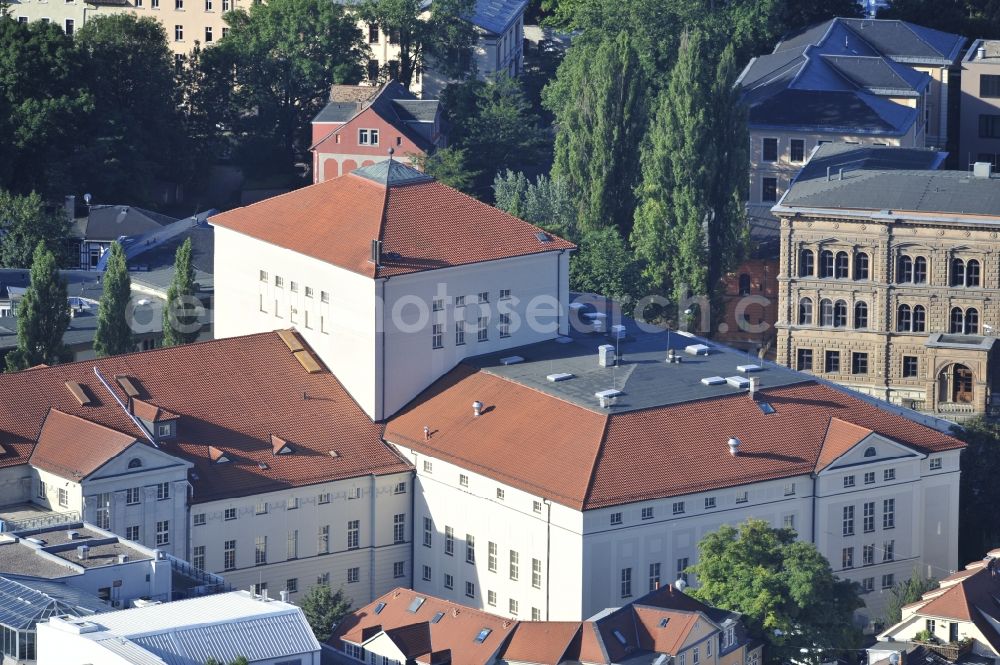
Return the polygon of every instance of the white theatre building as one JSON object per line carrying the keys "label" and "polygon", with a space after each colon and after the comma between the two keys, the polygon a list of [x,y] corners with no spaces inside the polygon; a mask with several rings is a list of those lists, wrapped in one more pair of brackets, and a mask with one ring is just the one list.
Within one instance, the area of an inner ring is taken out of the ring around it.
{"label": "white theatre building", "polygon": [[628,322],[626,337],[608,348],[609,338],[569,326],[568,259],[573,245],[437,183],[427,176],[392,160],[216,217],[216,333],[229,337],[293,326],[388,442],[412,474],[412,506],[405,519],[412,545],[405,575],[419,591],[523,619],[580,620],[673,580],[697,560],[698,540],[720,525],[758,516],[816,543],[838,575],[857,581],[866,593],[864,619],[880,617],[886,590],[915,570],[939,578],[956,567],[960,443],[929,419],[683,334],[643,332]]}

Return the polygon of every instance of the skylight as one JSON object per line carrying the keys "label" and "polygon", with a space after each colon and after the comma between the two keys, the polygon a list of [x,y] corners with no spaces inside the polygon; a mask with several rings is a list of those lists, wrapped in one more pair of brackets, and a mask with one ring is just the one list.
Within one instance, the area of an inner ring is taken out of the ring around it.
{"label": "skylight", "polygon": [[443,617],[445,613],[438,611],[434,616],[431,621],[432,624],[435,624],[439,622]]}
{"label": "skylight", "polygon": [[382,610],[386,607],[386,603],[382,602],[379,602],[376,606],[374,610],[374,611],[376,615],[380,614]]}
{"label": "skylight", "polygon": [[759,408],[764,414],[769,415],[775,413],[776,411],[770,403],[761,401],[762,402],[757,402]]}
{"label": "skylight", "polygon": [[474,641],[477,643],[483,643],[491,633],[493,629],[487,628],[482,628],[476,636]]}
{"label": "skylight", "polygon": [[424,597],[416,596],[411,602],[407,610],[411,613],[416,613],[420,608],[425,601]]}
{"label": "skylight", "polygon": [[621,632],[617,629],[613,630],[613,634],[617,641],[619,641],[622,646],[627,646],[627,642],[626,639]]}
{"label": "skylight", "polygon": [[669,622],[669,618],[662,618],[659,624],[660,629],[661,628],[665,628],[668,624]]}

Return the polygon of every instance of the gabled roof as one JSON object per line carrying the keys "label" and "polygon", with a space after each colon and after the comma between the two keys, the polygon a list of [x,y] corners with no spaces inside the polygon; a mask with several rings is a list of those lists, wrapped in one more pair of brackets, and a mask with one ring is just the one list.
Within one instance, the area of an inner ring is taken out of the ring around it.
{"label": "gabled roof", "polygon": [[[327,368],[308,373],[276,331],[66,364],[0,375],[0,445],[41,439],[31,459],[35,463],[67,473],[89,473],[136,440],[147,446],[145,435],[116,400],[127,406],[129,397],[113,377],[125,374],[141,384],[144,397],[161,409],[180,415],[176,437],[159,445],[161,451],[192,465],[193,502],[253,494],[371,474],[382,475],[406,471],[411,467],[381,440],[382,426],[371,421]],[[90,406],[82,406],[64,386],[66,380],[82,383],[94,399]],[[295,444],[293,453],[274,456],[271,434],[275,432]],[[214,464],[209,447],[223,450],[230,463]]]}
{"label": "gabled roof", "polygon": [[[339,177],[212,217],[211,223],[320,260],[369,277],[378,278],[539,253],[572,249],[574,244],[547,234],[537,227],[446,186],[397,161],[379,163]],[[371,244],[374,239],[383,241],[380,266],[371,263]]]}
{"label": "gabled roof", "polygon": [[132,398],[131,402],[133,414],[143,420],[151,422],[164,422],[178,419],[179,415],[162,408],[150,402],[137,398]]}
{"label": "gabled roof", "polygon": [[468,17],[469,21],[489,33],[499,36],[510,26],[513,21],[523,14],[527,5],[527,0],[476,0],[472,15]]}
{"label": "gabled roof", "polygon": [[503,660],[544,665],[558,665],[564,661],[575,659],[568,656],[579,657],[581,633],[581,621],[534,621],[519,623],[510,640],[503,650],[502,655]]}
{"label": "gabled roof", "polygon": [[179,221],[165,215],[133,206],[121,205],[95,205],[90,207],[87,217],[77,220],[77,228],[82,238],[89,240],[113,241],[124,235],[134,236],[158,230],[167,225]]}
{"label": "gabled roof", "polygon": [[831,49],[838,48],[846,53],[881,54],[900,62],[930,65],[947,65],[955,63],[966,41],[965,37],[936,30],[904,21],[888,19],[855,19],[837,17],[787,35],[775,48],[775,52],[797,48],[810,44],[823,45]]}
{"label": "gabled roof", "polygon": [[821,471],[873,433],[872,430],[841,419],[837,417],[831,417],[827,431],[820,450],[820,454],[816,464],[816,472]]}
{"label": "gabled roof", "polygon": [[53,408],[45,419],[30,461],[36,467],[69,479],[83,479],[137,442],[137,437]]}

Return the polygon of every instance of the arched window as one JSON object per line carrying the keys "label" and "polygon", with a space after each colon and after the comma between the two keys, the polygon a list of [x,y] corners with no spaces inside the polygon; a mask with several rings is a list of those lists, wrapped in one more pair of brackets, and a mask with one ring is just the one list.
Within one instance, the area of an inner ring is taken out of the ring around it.
{"label": "arched window", "polygon": [[832,251],[828,250],[821,251],[820,260],[820,277],[825,278],[829,278],[834,276],[834,255]]}
{"label": "arched window", "polygon": [[963,311],[957,307],[951,309],[950,320],[950,332],[956,334],[961,334],[963,331],[964,318]]}
{"label": "arched window", "polygon": [[868,308],[867,303],[863,301],[858,301],[854,307],[854,329],[863,329],[868,327]]}
{"label": "arched window", "polygon": [[749,274],[744,273],[739,275],[739,295],[744,296],[750,295],[751,285],[751,278]]}
{"label": "arched window", "polygon": [[951,262],[951,272],[950,286],[963,286],[965,283],[965,264],[963,260],[955,257]]}
{"label": "arched window", "polygon": [[870,447],[866,448],[863,455],[865,458],[874,457],[876,456],[876,449],[873,447]]}
{"label": "arched window", "polygon": [[964,330],[965,334],[978,334],[979,329],[978,320],[978,310],[975,308],[968,308],[965,313]]}
{"label": "arched window", "polygon": [[897,283],[908,283],[913,281],[913,261],[908,255],[899,256],[897,275]]}
{"label": "arched window", "polygon": [[966,286],[971,287],[976,287],[980,286],[980,264],[978,260],[972,259],[968,261],[966,268]]}
{"label": "arched window", "polygon": [[847,252],[837,252],[835,259],[835,277],[839,279],[847,279],[849,276],[849,258]]}
{"label": "arched window", "polygon": [[820,326],[832,326],[834,319],[834,311],[833,302],[827,298],[820,301]]}
{"label": "arched window", "polygon": [[912,332],[926,332],[926,311],[923,305],[917,305],[913,307],[912,324]]}
{"label": "arched window", "polygon": [[813,321],[813,301],[809,298],[801,298],[799,304],[798,323],[801,325],[812,325]]}
{"label": "arched window", "polygon": [[815,256],[812,250],[807,249],[801,251],[800,257],[799,276],[804,277],[810,277],[815,275]]}
{"label": "arched window", "polygon": [[837,300],[834,306],[834,316],[833,327],[847,327],[847,303],[843,300]]}
{"label": "arched window", "polygon": [[870,277],[870,259],[867,253],[862,252],[855,255],[854,276],[854,280],[868,280]]}
{"label": "arched window", "polygon": [[913,283],[926,283],[927,279],[927,259],[922,256],[917,256],[913,263]]}
{"label": "arched window", "polygon": [[900,304],[897,309],[897,332],[909,332],[912,328],[912,316],[911,307],[906,304]]}
{"label": "arched window", "polygon": [[131,458],[128,463],[128,469],[142,468],[142,460],[138,458]]}

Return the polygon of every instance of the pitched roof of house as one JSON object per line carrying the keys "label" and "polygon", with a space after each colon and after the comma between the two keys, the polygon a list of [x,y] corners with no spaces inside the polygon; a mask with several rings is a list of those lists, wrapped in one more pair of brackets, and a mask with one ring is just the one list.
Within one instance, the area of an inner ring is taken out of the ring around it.
{"label": "pitched roof of house", "polygon": [[819,457],[816,464],[816,470],[820,472],[874,432],[870,429],[841,419],[837,417],[831,417],[828,426],[820,451]]}
{"label": "pitched roof of house", "polygon": [[[269,491],[374,473],[380,475],[404,471],[411,467],[381,441],[382,426],[371,421],[329,371],[307,372],[278,333],[270,332],[85,361],[0,375],[0,444],[24,447],[39,439],[32,462],[83,474],[114,454],[129,441],[146,441],[146,437],[124,408],[130,397],[114,377],[126,375],[141,385],[143,397],[158,408],[178,415],[176,438],[162,441],[159,449],[194,464],[191,476],[195,502]],[[293,442],[293,453],[274,455],[272,433]],[[68,381],[80,383],[90,399],[85,406],[63,385]],[[230,462],[214,463],[209,447],[221,450]],[[59,446],[70,439],[74,446]]]}
{"label": "pitched roof of house", "polygon": [[[339,649],[343,641],[360,644],[384,632],[409,659],[422,663],[440,662],[437,654],[447,655],[450,662],[465,665],[487,665],[512,633],[517,622],[408,589],[397,588],[347,616],[337,625],[328,642]],[[481,641],[476,638],[484,630],[489,631]]]}
{"label": "pitched roof of house", "polygon": [[898,136],[904,134],[918,121],[917,110],[892,100],[902,97],[919,97],[930,83],[930,76],[909,65],[945,65],[955,63],[965,38],[898,21],[884,20],[859,20],[835,18],[789,36],[777,44],[773,52],[751,60],[738,79],[749,107],[749,116],[752,127]]}
{"label": "pitched roof of house", "polygon": [[158,230],[179,220],[165,215],[133,206],[121,205],[94,205],[89,208],[87,216],[77,220],[76,227],[81,237],[88,240],[113,241],[122,236],[135,236]]}
{"label": "pitched roof of house", "polygon": [[[962,442],[902,415],[899,410],[816,380],[812,377],[754,359],[762,369],[753,374],[761,382],[755,398],[727,384],[705,386],[702,379],[740,374],[736,367],[747,364],[747,356],[714,345],[709,356],[700,355],[678,364],[663,363],[667,341],[664,335],[638,334],[620,346],[624,360],[615,368],[599,368],[595,346],[605,341],[581,334],[569,343],[541,343],[516,350],[526,360],[515,365],[501,364],[498,354],[471,359],[444,376],[387,422],[385,440],[444,460],[577,509],[591,509],[812,473],[843,447],[835,436],[823,455],[832,418],[864,428],[923,453],[962,448]],[[614,406],[602,410],[593,393],[613,385],[623,392]],[[674,333],[669,344],[683,353],[684,345],[697,341]],[[739,456],[730,455],[727,443],[731,436],[740,439]],[[555,372],[571,372],[573,379],[555,382],[545,377]],[[483,402],[482,416],[474,416],[470,403]],[[545,446],[536,445],[540,426],[545,432]],[[763,401],[773,408],[772,414],[760,408]],[[424,425],[430,428],[430,438],[423,437]]]}
{"label": "pitched roof of house", "polygon": [[[444,185],[399,162],[390,159],[336,178],[211,217],[211,223],[375,279],[460,265],[573,248],[572,243],[543,232],[539,228]],[[380,266],[371,263],[371,242],[377,239],[383,241]]]}
{"label": "pitched roof of house", "polygon": [[581,621],[533,621],[519,623],[513,635],[503,650],[503,660],[544,665],[558,665],[567,659],[567,653],[578,655],[580,650]]}

